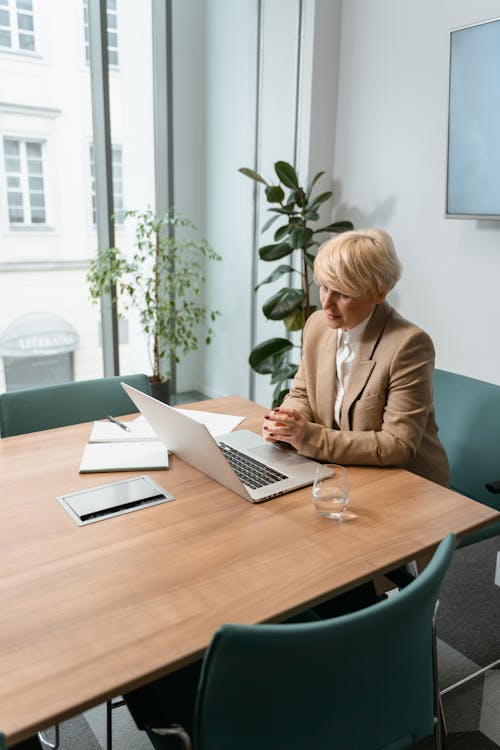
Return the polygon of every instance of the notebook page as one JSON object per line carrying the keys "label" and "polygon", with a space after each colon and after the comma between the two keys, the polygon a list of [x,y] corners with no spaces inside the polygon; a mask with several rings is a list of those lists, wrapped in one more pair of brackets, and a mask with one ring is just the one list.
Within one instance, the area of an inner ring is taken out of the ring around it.
{"label": "notebook page", "polygon": [[107,420],[100,420],[94,422],[89,439],[89,443],[119,442],[150,441],[159,441],[159,438],[145,418],[142,415],[137,418],[132,420],[120,420],[129,427],[129,431],[122,429],[119,425]]}

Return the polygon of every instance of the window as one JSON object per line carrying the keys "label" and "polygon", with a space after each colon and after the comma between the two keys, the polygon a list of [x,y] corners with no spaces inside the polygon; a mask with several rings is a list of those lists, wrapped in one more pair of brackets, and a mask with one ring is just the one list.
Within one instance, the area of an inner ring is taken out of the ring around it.
{"label": "window", "polygon": [[[117,0],[107,0],[106,5],[107,28],[108,50],[108,56],[109,66],[118,67],[118,35],[117,12]],[[89,46],[89,28],[88,5],[88,0],[84,0],[83,8],[84,16],[84,32],[85,54],[85,60],[88,65],[90,59]]]}
{"label": "window", "polygon": [[33,0],[0,0],[0,49],[4,48],[17,51],[27,51],[31,52],[35,51]]}
{"label": "window", "polygon": [[[123,222],[123,217],[120,215],[123,210],[123,192],[122,169],[122,151],[121,146],[112,146],[112,172],[113,194],[113,204],[115,217],[115,221],[118,225]],[[95,179],[95,173],[94,150],[92,144],[90,147],[90,164],[91,188],[92,224],[96,225],[96,202]]]}
{"label": "window", "polygon": [[46,206],[44,184],[43,155],[43,142],[19,140],[5,137],[4,142],[4,157],[6,180],[6,187],[9,223],[19,225],[38,225],[46,223]]}

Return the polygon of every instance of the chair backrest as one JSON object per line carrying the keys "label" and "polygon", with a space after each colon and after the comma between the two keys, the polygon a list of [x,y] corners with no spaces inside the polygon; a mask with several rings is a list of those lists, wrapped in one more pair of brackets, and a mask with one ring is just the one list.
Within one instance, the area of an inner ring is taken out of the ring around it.
{"label": "chair backrest", "polygon": [[0,395],[0,435],[6,437],[59,427],[103,418],[110,414],[116,416],[137,412],[137,409],[120,384],[122,381],[146,393],[151,394],[149,379],[145,373],[71,382],[50,386],[7,392]]}
{"label": "chair backrest", "polygon": [[440,586],[455,548],[455,537],[451,533],[443,540],[428,566],[416,580],[389,599],[357,612],[323,621],[304,624],[265,625],[224,625],[217,631],[205,656],[198,692],[193,740],[195,750],[290,750],[348,748],[363,750],[404,748],[434,732],[433,615]]}
{"label": "chair backrest", "polygon": [[[491,494],[485,487],[485,483],[500,480],[500,386],[442,370],[436,370],[434,381],[434,404],[440,439],[447,453],[450,466],[451,487],[462,494],[500,510],[500,494]],[[468,543],[500,533],[500,522],[482,531],[469,535],[466,539]]]}

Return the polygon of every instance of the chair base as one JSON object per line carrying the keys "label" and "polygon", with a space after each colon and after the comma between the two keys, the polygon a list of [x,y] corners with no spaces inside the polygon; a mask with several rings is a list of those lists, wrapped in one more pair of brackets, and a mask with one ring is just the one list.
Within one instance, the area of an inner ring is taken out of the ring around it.
{"label": "chair base", "polygon": [[442,690],[441,689],[440,695],[443,696],[452,691],[470,682],[490,670],[500,666],[500,658],[485,667],[473,673]]}
{"label": "chair base", "polygon": [[37,736],[41,744],[42,748],[49,750],[57,750],[60,746],[60,726],[58,723],[54,728],[54,742],[49,741],[43,732],[38,732]]}

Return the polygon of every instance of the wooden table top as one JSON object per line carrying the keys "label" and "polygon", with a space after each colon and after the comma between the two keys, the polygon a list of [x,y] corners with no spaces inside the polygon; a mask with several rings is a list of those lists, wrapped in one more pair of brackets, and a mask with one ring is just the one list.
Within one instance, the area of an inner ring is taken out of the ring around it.
{"label": "wooden table top", "polygon": [[[350,467],[351,509],[359,517],[343,524],[319,516],[313,512],[310,487],[254,506],[171,455],[170,470],[146,473],[176,497],[175,501],[79,527],[57,501],[55,496],[132,476],[131,472],[80,475],[77,470],[92,425],[88,423],[0,440],[0,727],[11,743],[165,674],[202,655],[217,627],[226,622],[253,623],[278,620],[320,601],[431,550],[450,530],[460,535],[500,518],[496,511],[401,469]],[[265,409],[237,396],[192,404],[192,408],[246,416],[240,427],[259,431]]]}

